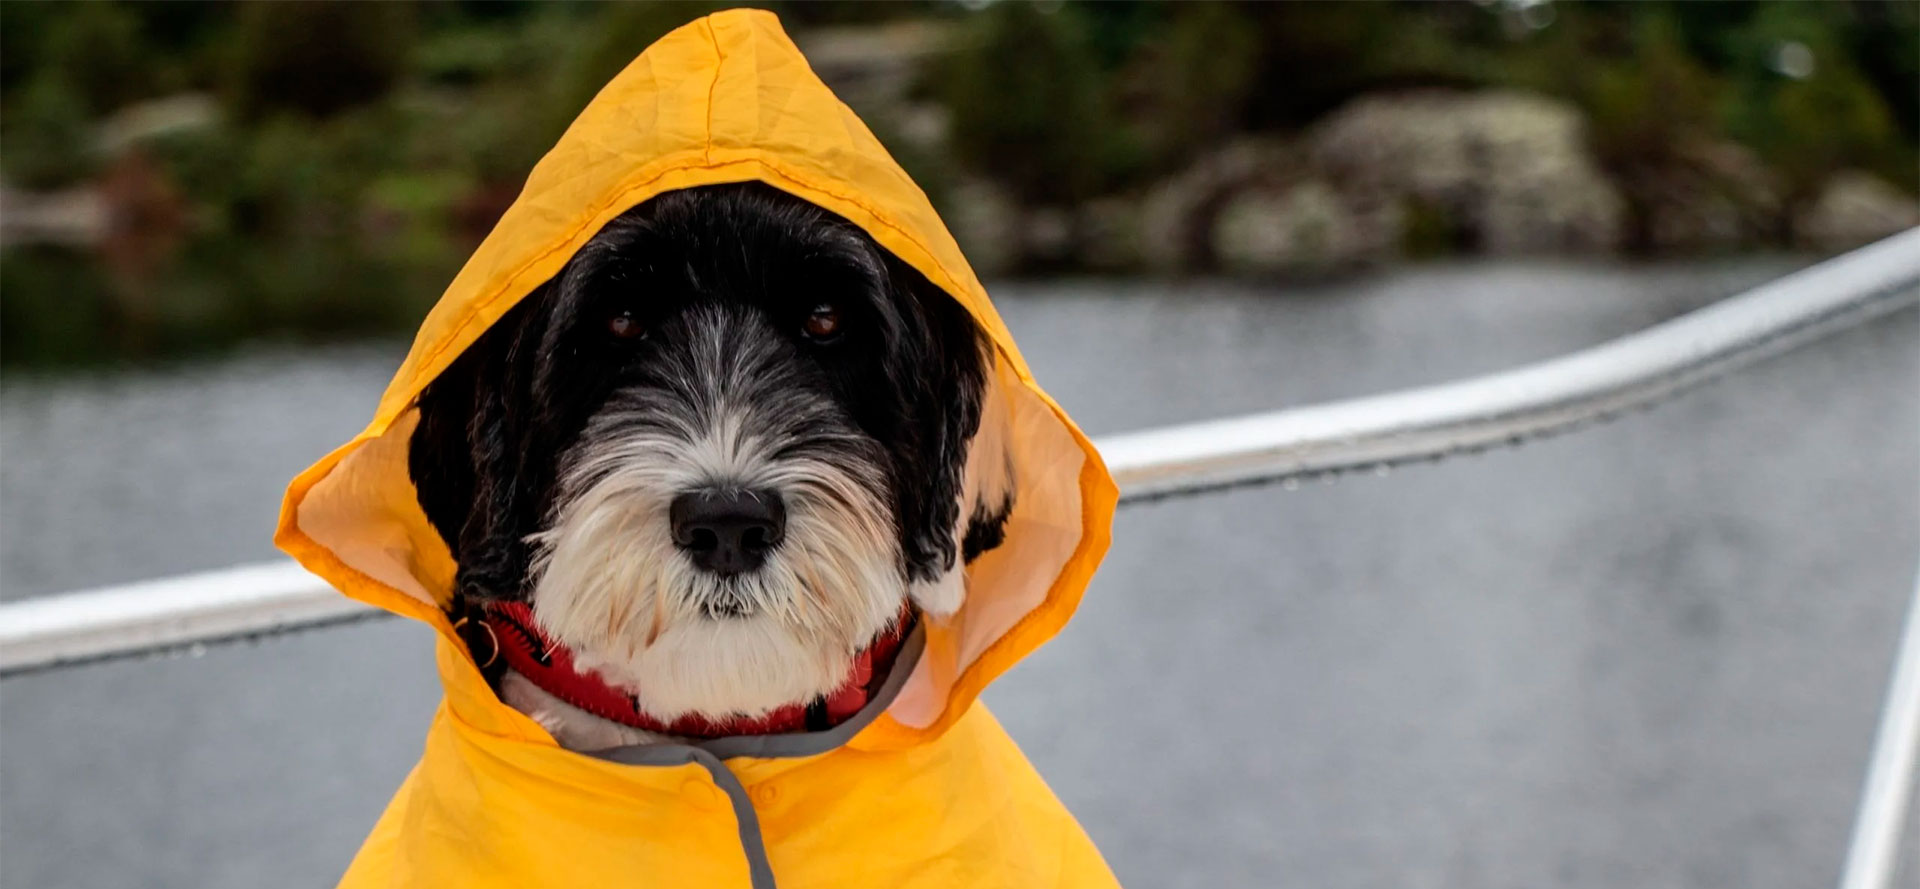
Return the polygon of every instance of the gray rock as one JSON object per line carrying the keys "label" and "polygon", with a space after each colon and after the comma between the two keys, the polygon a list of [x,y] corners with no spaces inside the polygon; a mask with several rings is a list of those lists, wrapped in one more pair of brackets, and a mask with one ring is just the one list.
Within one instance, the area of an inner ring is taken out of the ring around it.
{"label": "gray rock", "polygon": [[1213,262],[1211,243],[1217,211],[1231,195],[1254,185],[1283,186],[1302,169],[1296,155],[1286,144],[1272,140],[1246,139],[1231,142],[1218,151],[1204,155],[1181,173],[1153,187],[1142,202],[1140,228],[1142,257],[1149,268],[1160,271],[1177,271],[1206,267]]}
{"label": "gray rock", "polygon": [[1348,202],[1328,184],[1319,180],[1308,180],[1284,189],[1251,189],[1230,196],[1214,220],[1212,231],[1213,252],[1223,268],[1238,272],[1266,273],[1294,271],[1324,271],[1355,265],[1382,254],[1383,245],[1368,238],[1368,229]]}
{"label": "gray rock", "polygon": [[1583,119],[1572,106],[1542,97],[1511,92],[1461,93],[1423,91],[1361,98],[1339,110],[1314,128],[1308,139],[1311,163],[1344,192],[1370,195],[1376,204],[1408,199],[1439,210],[1466,233],[1469,244],[1488,253],[1605,252],[1620,242],[1623,200],[1594,161],[1585,143]]}
{"label": "gray rock", "polygon": [[1795,222],[1796,235],[1807,245],[1826,250],[1840,251],[1872,242],[1920,224],[1920,206],[1913,197],[1881,179],[1859,171],[1843,171],[1831,179],[1814,202]]}

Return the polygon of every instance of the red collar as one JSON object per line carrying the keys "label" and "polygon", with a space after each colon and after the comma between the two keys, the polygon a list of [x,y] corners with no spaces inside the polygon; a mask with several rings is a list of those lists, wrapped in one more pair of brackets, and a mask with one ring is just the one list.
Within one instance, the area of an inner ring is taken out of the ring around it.
{"label": "red collar", "polygon": [[754,719],[740,717],[717,720],[690,714],[665,723],[641,711],[638,697],[574,667],[571,652],[548,637],[534,620],[529,602],[496,602],[487,604],[483,620],[505,665],[564,702],[598,716],[650,732],[689,738],[711,738],[824,730],[838,724],[860,711],[884,682],[911,623],[911,611],[905,608],[896,623],[855,656],[849,676],[837,689],[809,704],[789,704]]}

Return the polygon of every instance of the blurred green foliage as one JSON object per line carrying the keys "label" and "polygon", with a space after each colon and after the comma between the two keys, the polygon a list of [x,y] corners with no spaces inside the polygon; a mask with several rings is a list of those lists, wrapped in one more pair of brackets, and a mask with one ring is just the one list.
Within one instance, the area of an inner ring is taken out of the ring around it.
{"label": "blurred green foliage", "polygon": [[223,85],[231,108],[241,119],[258,119],[289,111],[320,118],[376,101],[389,93],[407,72],[415,37],[415,7],[400,3],[291,3],[244,3],[237,17],[230,53],[231,74]]}
{"label": "blurred green foliage", "polygon": [[[9,189],[46,193],[105,181],[178,210],[150,214],[173,228],[110,248],[8,247],[0,261],[0,359],[8,363],[167,353],[261,336],[324,337],[403,329],[420,315],[515,194],[527,171],[596,91],[654,38],[723,4],[538,2],[335,3],[65,2],[0,2],[0,175]],[[897,108],[858,107],[936,199],[959,177],[990,178],[1027,206],[1062,206],[1148,185],[1240,133],[1295,133],[1362,93],[1419,86],[1532,90],[1568,100],[1587,113],[1594,156],[1618,179],[1632,211],[1656,193],[1661,171],[1693,160],[1698,144],[1728,139],[1746,146],[1780,178],[1784,203],[1806,202],[1835,170],[1861,167],[1912,190],[1920,125],[1920,4],[1913,0],[1560,2],[1120,2],[829,2],[773,2],[792,31],[922,20],[943,25],[945,51],[923,62],[896,95],[943,111],[945,139],[910,138]],[[214,97],[214,119],[137,138],[138,166],[101,149],[103,124],[137,104],[187,92]],[[1415,208],[1421,252],[1454,247],[1453,224],[1436,208]],[[1782,64],[1797,46],[1812,60],[1809,71]]]}
{"label": "blurred green foliage", "polygon": [[[1766,4],[1754,17],[1727,34],[1728,87],[1720,118],[1728,135],[1753,148],[1785,177],[1790,201],[1806,199],[1830,172],[1845,167],[1870,168],[1911,187],[1917,174],[1912,153],[1917,99],[1913,93],[1920,80],[1920,46],[1913,29],[1920,20],[1920,3],[1889,4],[1871,29],[1852,28],[1823,3]],[[1784,46],[1805,46],[1811,71],[1802,77],[1782,77],[1778,70]],[[1862,62],[1904,82],[1905,88],[1887,96],[1862,67]],[[1862,30],[1907,32],[1904,48],[1891,46]],[[1874,50],[1894,50],[1884,56]]]}
{"label": "blurred green foliage", "polygon": [[1106,84],[1078,7],[1049,10],[1029,2],[1011,2],[992,5],[966,22],[954,53],[941,76],[945,101],[952,114],[953,147],[959,156],[1036,203],[1058,205],[1081,201],[1096,194],[1113,179],[1121,143],[1104,88]]}

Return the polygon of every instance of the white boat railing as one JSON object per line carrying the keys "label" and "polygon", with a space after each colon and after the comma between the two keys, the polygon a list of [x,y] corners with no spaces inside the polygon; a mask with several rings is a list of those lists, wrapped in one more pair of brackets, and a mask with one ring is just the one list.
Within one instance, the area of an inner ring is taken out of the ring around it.
{"label": "white boat railing", "polygon": [[[1829,334],[1920,302],[1920,229],[1913,229],[1639,332],[1567,356],[1485,376],[1395,393],[1100,438],[1096,443],[1120,485],[1123,504],[1252,484],[1280,482],[1446,457],[1556,434],[1655,404],[1680,391]],[[186,650],[228,640],[259,637],[381,615],[345,598],[293,563],[282,561],[0,604],[0,678],[112,658]],[[1916,589],[1843,878],[1843,889],[1879,889],[1890,884],[1920,737],[1920,589]]]}

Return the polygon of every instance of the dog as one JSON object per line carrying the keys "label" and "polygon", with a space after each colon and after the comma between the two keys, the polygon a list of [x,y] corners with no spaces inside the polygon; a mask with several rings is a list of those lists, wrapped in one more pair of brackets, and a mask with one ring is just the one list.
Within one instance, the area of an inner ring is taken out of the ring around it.
{"label": "dog", "polygon": [[1111,888],[1118,885],[1095,845],[979,697],[987,686],[1065,629],[1108,549],[1118,489],[1093,443],[1041,386],[938,211],[868,128],[820,79],[771,12],[737,8],[690,21],[643,51],[582,109],[426,316],[366,427],[289,482],[274,541],[349,598],[429,626],[442,695],[414,766],[346,870],[341,886],[879,886]]}
{"label": "dog", "polygon": [[[992,347],[965,309],[847,220],[765,184],[700,186],[658,195],[607,223],[553,278],[509,311],[422,393],[407,462],[419,504],[457,562],[455,613],[477,616],[502,603],[528,604],[538,647],[565,649],[575,667],[625,694],[657,725],[736,726],[784,708],[810,708],[809,727],[819,728],[819,703],[845,683],[861,650],[923,618],[951,615],[965,597],[965,565],[1001,543],[1015,488],[1000,410],[992,410]],[[563,746],[581,752],[679,739],[678,735],[596,715],[508,667],[490,675],[503,701],[537,721]],[[500,631],[466,635],[478,660],[491,661]]]}

